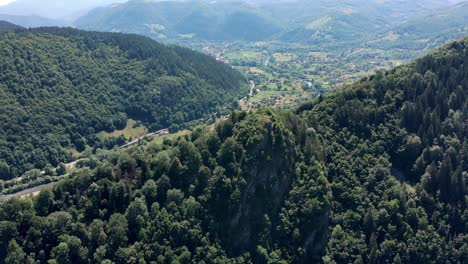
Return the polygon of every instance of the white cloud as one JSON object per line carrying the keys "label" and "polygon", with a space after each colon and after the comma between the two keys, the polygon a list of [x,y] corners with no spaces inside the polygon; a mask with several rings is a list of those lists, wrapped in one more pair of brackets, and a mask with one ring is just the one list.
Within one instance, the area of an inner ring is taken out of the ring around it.
{"label": "white cloud", "polygon": [[16,1],[14,0],[0,0],[0,6],[9,4],[10,3]]}

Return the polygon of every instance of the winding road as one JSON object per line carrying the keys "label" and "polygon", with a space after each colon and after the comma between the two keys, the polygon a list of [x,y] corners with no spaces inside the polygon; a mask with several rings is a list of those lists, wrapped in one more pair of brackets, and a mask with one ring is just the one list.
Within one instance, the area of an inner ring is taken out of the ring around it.
{"label": "winding road", "polygon": [[[46,184],[40,185],[23,190],[16,193],[11,194],[7,195],[0,195],[0,201],[8,200],[14,198],[23,198],[31,196],[35,196],[40,193],[40,191],[44,189],[51,188],[59,182],[53,182]],[[129,147],[137,144],[141,140],[151,136],[158,135],[163,136],[169,134],[169,129],[162,129],[155,132],[149,133],[144,135],[123,145],[119,146],[121,149]],[[79,162],[85,159],[78,159],[65,165],[66,169],[70,169],[76,166],[78,162]]]}

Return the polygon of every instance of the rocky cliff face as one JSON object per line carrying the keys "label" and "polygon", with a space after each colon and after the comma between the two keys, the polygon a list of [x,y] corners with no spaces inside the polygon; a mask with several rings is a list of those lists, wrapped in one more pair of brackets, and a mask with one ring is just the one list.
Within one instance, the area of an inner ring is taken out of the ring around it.
{"label": "rocky cliff face", "polygon": [[[285,243],[289,236],[296,236],[296,242],[305,248],[304,256],[319,255],[322,251],[326,243],[326,236],[328,228],[329,208],[324,203],[323,208],[309,212],[292,212],[291,207],[311,208],[313,201],[307,198],[315,197],[316,184],[314,180],[323,175],[323,171],[309,172],[303,166],[305,160],[311,160],[310,155],[301,153],[304,146],[301,142],[308,142],[306,134],[296,130],[305,130],[301,125],[291,126],[291,121],[285,122],[285,117],[275,112],[267,111],[259,115],[251,115],[234,127],[233,137],[243,150],[242,156],[239,161],[240,173],[242,184],[237,191],[238,198],[232,206],[225,226],[227,226],[225,242],[233,250],[232,254],[238,254],[247,250],[255,250],[258,245],[269,245]],[[314,216],[301,224],[301,230],[290,230],[284,226],[291,221],[296,221],[297,214]],[[308,181],[312,180],[314,186],[309,185],[311,190],[302,190],[300,196],[297,189],[309,186],[304,184],[304,180]],[[323,188],[328,188],[325,180]],[[318,201],[324,197],[317,197]],[[306,191],[306,196],[301,195]]]}

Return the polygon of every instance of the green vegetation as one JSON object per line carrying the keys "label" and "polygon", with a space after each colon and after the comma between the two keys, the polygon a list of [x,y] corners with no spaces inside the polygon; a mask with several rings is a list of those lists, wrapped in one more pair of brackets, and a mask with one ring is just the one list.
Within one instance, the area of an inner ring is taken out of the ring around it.
{"label": "green vegetation", "polygon": [[302,105],[295,112],[265,109],[249,113],[236,111],[212,130],[203,126],[182,137],[127,150],[100,151],[82,163],[72,179],[61,182],[51,190],[42,191],[37,197],[0,203],[0,258],[8,263],[319,263],[464,263],[468,257],[467,238],[467,202],[468,141],[467,137],[468,89],[468,37],[442,48],[409,65],[373,75],[345,88]]}
{"label": "green vegetation", "polygon": [[[313,45],[321,48],[330,47],[363,47],[378,42],[380,46],[390,46],[394,49],[410,49],[413,54],[423,49],[427,51],[451,39],[459,38],[467,34],[466,3],[453,6],[453,1],[427,0],[397,1],[365,0],[342,1],[338,0],[250,1],[202,1],[129,1],[125,3],[96,9],[73,22],[76,27],[88,30],[114,31],[143,34],[159,40],[179,42],[189,44],[195,41],[276,41]],[[402,39],[397,42],[386,43],[382,38],[396,31]]]}
{"label": "green vegetation", "polygon": [[464,1],[455,5],[445,9],[438,10],[426,16],[413,18],[397,26],[390,32],[385,33],[383,36],[377,38],[369,43],[371,47],[378,47],[386,49],[395,49],[424,50],[431,49],[449,41],[468,34],[468,6],[468,2]]}
{"label": "green vegetation", "polygon": [[126,3],[93,10],[86,15],[78,19],[74,24],[79,28],[88,30],[115,31],[143,34],[159,40],[178,39],[182,40],[189,39],[222,40],[226,41],[235,40],[255,41],[267,38],[279,31],[279,27],[274,20],[263,14],[250,5],[240,2],[214,2],[192,1],[188,2],[182,1],[130,1]]}
{"label": "green vegetation", "polygon": [[[116,31],[142,34],[162,41],[179,43],[200,50],[211,47],[222,52],[228,63],[247,73],[249,78],[256,79],[271,90],[283,90],[284,86],[297,92],[292,96],[288,96],[279,101],[293,101],[298,104],[321,90],[333,89],[342,85],[369,75],[379,70],[387,70],[412,60],[445,43],[462,37],[468,34],[468,3],[455,4],[451,1],[429,0],[398,1],[360,0],[346,1],[334,0],[254,1],[201,1],[193,2],[175,1],[131,1],[127,3],[94,10],[76,21],[74,26],[89,30]],[[310,94],[292,86],[309,86],[312,82]],[[268,66],[264,66],[268,56],[273,59]],[[260,106],[271,106],[271,100],[267,100]],[[319,57],[311,56],[311,53],[320,53]],[[258,73],[259,68],[266,73]],[[277,89],[279,82],[282,89]]]}
{"label": "green vegetation", "polygon": [[438,46],[468,34],[468,4],[450,1],[430,0],[397,1],[363,0],[344,1],[338,0],[248,1],[202,1],[134,1],[95,10],[77,20],[75,26],[89,30],[119,31],[142,34],[161,41],[179,43],[209,54],[243,72],[249,80],[254,80],[261,92],[254,99],[241,102],[242,109],[247,110],[265,107],[285,108],[297,106],[314,97],[380,71],[385,71],[421,56]]}
{"label": "green vegetation", "polygon": [[124,137],[98,137],[97,133],[124,129],[129,119],[139,120],[150,132],[166,127],[176,131],[185,127],[188,122],[214,115],[222,115],[235,107],[245,81],[237,71],[205,55],[177,46],[167,47],[144,37],[111,33],[101,33],[85,32],[72,29],[43,28],[0,34],[0,124],[0,179],[6,180],[18,176],[31,169],[42,169],[50,165],[56,167],[61,162],[70,161],[73,152],[81,152],[90,147],[94,149],[114,146],[126,142]]}
{"label": "green vegetation", "polygon": [[116,130],[110,133],[104,131],[97,134],[97,136],[106,139],[114,137],[115,138],[122,136],[127,140],[139,138],[139,137],[143,136],[148,133],[148,130],[140,123],[132,119],[128,119],[125,128],[121,130]]}
{"label": "green vegetation", "polygon": [[390,69],[412,58],[414,54],[410,54],[406,51],[385,50],[374,48],[333,48],[323,49],[313,46],[298,44],[286,44],[278,42],[265,43],[261,42],[253,43],[238,42],[230,43],[224,42],[222,43],[202,43],[193,45],[194,48],[223,59],[244,74],[248,80],[253,80],[261,92],[244,103],[249,106],[242,109],[269,107],[294,107],[319,95],[341,87],[352,82],[368,76],[377,71]]}

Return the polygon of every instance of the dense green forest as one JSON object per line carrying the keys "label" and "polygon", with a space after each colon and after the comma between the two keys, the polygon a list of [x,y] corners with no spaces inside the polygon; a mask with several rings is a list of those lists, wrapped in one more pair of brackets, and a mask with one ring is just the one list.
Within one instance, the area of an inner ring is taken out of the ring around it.
{"label": "dense green forest", "polygon": [[35,168],[41,169],[49,165],[56,166],[61,162],[70,160],[70,150],[83,151],[87,145],[93,147],[111,147],[123,139],[103,140],[97,137],[95,133],[124,128],[128,118],[136,119],[146,125],[150,131],[170,127],[172,131],[182,128],[184,123],[235,107],[245,81],[240,73],[208,56],[177,46],[164,46],[144,37],[111,33],[98,33],[56,28],[39,28],[39,29],[0,34],[0,180],[19,176],[25,171]]}
{"label": "dense green forest", "polygon": [[468,122],[468,38],[450,44],[408,65],[368,77],[344,89],[322,97],[302,106],[294,112],[265,109],[249,113],[236,111],[214,128],[202,127],[183,137],[124,150],[102,151],[83,162],[72,178],[61,182],[51,190],[42,191],[36,198],[14,199],[0,203],[0,257],[6,263],[323,263],[466,263],[468,256],[467,214]]}

